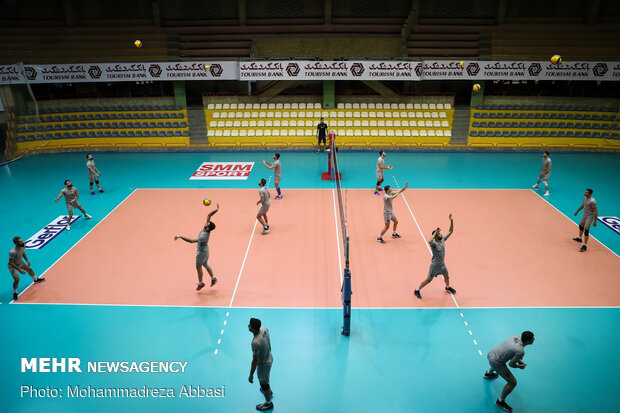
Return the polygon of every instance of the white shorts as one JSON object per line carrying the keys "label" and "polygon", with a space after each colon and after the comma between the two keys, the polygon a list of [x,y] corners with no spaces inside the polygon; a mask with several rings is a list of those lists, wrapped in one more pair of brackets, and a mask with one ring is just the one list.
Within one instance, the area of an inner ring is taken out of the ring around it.
{"label": "white shorts", "polygon": [[263,204],[260,208],[258,212],[258,215],[263,215],[267,213],[270,207],[270,205],[267,205]]}
{"label": "white shorts", "polygon": [[258,364],[257,369],[257,377],[260,383],[263,384],[269,384],[270,376],[270,369],[271,371],[272,364]]}
{"label": "white shorts", "polygon": [[384,180],[384,176],[383,172],[376,172],[377,181],[382,181]]}
{"label": "white shorts", "polygon": [[390,212],[384,211],[383,215],[384,217],[384,222],[389,224],[390,220],[397,220],[397,219],[396,215],[392,212]]}

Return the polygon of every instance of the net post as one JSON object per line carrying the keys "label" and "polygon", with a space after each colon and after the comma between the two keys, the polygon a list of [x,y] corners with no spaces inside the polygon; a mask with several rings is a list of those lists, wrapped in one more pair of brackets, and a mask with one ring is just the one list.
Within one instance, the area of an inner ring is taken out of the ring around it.
{"label": "net post", "polygon": [[344,268],[344,274],[342,292],[343,316],[343,320],[342,335],[349,336],[350,334],[351,312],[351,274],[349,268]]}

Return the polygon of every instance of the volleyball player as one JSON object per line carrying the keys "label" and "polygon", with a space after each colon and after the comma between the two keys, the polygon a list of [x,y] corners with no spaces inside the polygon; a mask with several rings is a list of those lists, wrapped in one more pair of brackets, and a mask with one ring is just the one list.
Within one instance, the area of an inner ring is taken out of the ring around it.
{"label": "volleyball player", "polygon": [[384,159],[386,155],[383,150],[379,152],[380,157],[377,160],[376,175],[377,181],[376,186],[375,195],[380,195],[381,185],[384,180],[384,175],[383,170],[386,169],[392,170],[392,166],[384,164]]}
{"label": "volleyball player", "polygon": [[505,364],[508,362],[509,367],[523,369],[528,365],[522,362],[524,355],[524,347],[533,344],[535,339],[533,333],[529,331],[525,331],[520,335],[515,335],[510,337],[489,351],[487,358],[491,367],[484,374],[484,379],[494,379],[500,376],[508,382],[504,387],[500,396],[495,403],[498,407],[508,412],[512,412],[512,407],[505,402],[505,398],[513,391],[517,384],[517,380]]}
{"label": "volleyball player", "polygon": [[438,228],[433,232],[431,237],[428,242],[432,251],[432,259],[427,278],[426,278],[414,292],[415,296],[420,299],[422,298],[420,292],[420,290],[434,279],[437,275],[443,275],[446,287],[445,288],[446,291],[452,294],[456,293],[455,289],[450,286],[449,281],[449,274],[444,262],[445,254],[445,241],[450,237],[453,232],[453,223],[452,214],[450,214],[449,218],[451,222],[448,233],[444,236],[442,236],[440,228]]}
{"label": "volleyball player", "polygon": [[89,181],[90,190],[92,195],[96,195],[93,189],[93,183],[96,183],[98,189],[100,193],[104,192],[101,187],[99,183],[98,178],[101,174],[101,173],[96,166],[91,154],[86,154],[87,162],[86,163]]}
{"label": "volleyball player", "polygon": [[[579,225],[579,236],[572,239],[577,242],[583,242],[583,244],[579,251],[584,253],[587,249],[587,244],[589,237],[589,230],[591,225],[596,227],[598,214],[597,204],[596,200],[592,196],[593,190],[588,188],[585,192],[582,205],[579,208],[574,214],[576,217],[581,209],[585,210]],[[582,235],[585,235],[582,241]]]}
{"label": "volleyball player", "polygon": [[181,239],[189,243],[197,243],[196,268],[198,279],[198,285],[196,290],[201,290],[205,285],[203,282],[203,272],[202,267],[205,267],[211,278],[211,287],[216,284],[217,280],[210,265],[208,264],[209,254],[209,249],[208,244],[211,232],[216,228],[215,224],[211,220],[212,216],[219,211],[219,204],[217,204],[216,209],[209,213],[205,224],[195,239],[177,235],[175,235],[174,240]]}
{"label": "volleyball player", "polygon": [[269,209],[271,204],[269,191],[267,187],[265,187],[266,181],[264,178],[259,181],[259,195],[260,197],[256,204],[262,204],[258,212],[256,217],[263,227],[262,235],[269,233],[270,227],[268,221],[267,213]]}
{"label": "volleyball player", "polygon": [[382,237],[385,232],[389,229],[390,223],[390,219],[393,223],[393,229],[392,238],[402,238],[397,232],[398,221],[396,216],[393,212],[392,203],[394,198],[395,198],[401,193],[409,187],[407,182],[406,185],[401,189],[397,191],[393,191],[391,187],[388,185],[385,186],[385,193],[383,197],[384,203],[384,209],[383,213],[385,225],[378,238],[377,237],[377,241],[381,243],[385,243]]}
{"label": "volleyball player", "polygon": [[264,411],[273,409],[272,395],[272,391],[270,387],[270,372],[273,361],[271,350],[269,330],[263,325],[259,319],[251,318],[248,325],[249,330],[253,335],[251,346],[253,355],[250,374],[248,381],[253,384],[254,373],[256,371],[260,386],[260,390],[264,394],[266,402],[255,406],[258,411]]}
{"label": "volleyball player", "polygon": [[540,182],[542,179],[546,190],[545,196],[549,196],[550,194],[549,192],[548,179],[550,175],[552,167],[552,163],[548,151],[544,151],[543,156],[543,161],[541,169],[539,173],[539,176],[536,184],[531,187],[538,191]]}
{"label": "volleyball player", "polygon": [[55,200],[56,203],[64,194],[67,209],[69,214],[68,220],[65,228],[69,231],[71,229],[70,225],[72,220],[73,214],[73,207],[75,207],[81,211],[86,219],[90,219],[92,218],[77,201],[79,198],[79,193],[76,187],[73,187],[70,180],[66,180],[64,183],[66,188],[63,188],[58,196]]}
{"label": "volleyball player", "polygon": [[[25,244],[21,237],[15,236],[13,239],[14,247],[10,250],[9,255],[8,268],[14,280],[13,285],[14,292],[13,293],[13,300],[17,302],[18,298],[17,291],[20,279],[19,275],[27,271],[35,283],[43,282],[46,278],[37,277],[31,268],[31,264],[26,255],[25,250]],[[23,260],[26,260],[25,264]]]}
{"label": "volleyball player", "polygon": [[279,185],[281,178],[281,164],[279,159],[281,154],[275,153],[273,156],[274,162],[270,163],[263,160],[263,164],[269,169],[274,169],[274,182],[278,195],[273,198],[276,200],[282,199],[281,191]]}

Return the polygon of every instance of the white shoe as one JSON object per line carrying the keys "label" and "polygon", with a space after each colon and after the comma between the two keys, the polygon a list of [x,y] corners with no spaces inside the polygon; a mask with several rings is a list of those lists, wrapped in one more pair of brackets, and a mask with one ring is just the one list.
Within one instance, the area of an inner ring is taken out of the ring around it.
{"label": "white shoe", "polygon": [[545,196],[549,196],[550,194],[548,190],[544,195]]}
{"label": "white shoe", "polygon": [[91,217],[89,214],[84,214],[85,218],[86,219],[92,219],[92,215]]}
{"label": "white shoe", "polygon": [[532,188],[535,189],[539,189],[539,185],[537,184],[535,185],[533,185]]}
{"label": "white shoe", "polygon": [[71,226],[70,225],[66,225],[66,230],[69,231],[71,230]]}

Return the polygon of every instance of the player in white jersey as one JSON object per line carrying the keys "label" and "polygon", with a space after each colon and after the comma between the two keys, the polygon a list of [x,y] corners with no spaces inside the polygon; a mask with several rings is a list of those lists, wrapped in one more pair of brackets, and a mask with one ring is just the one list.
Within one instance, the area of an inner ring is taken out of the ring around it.
{"label": "player in white jersey", "polygon": [[279,159],[281,154],[275,153],[273,157],[274,161],[272,164],[263,160],[263,164],[269,169],[274,169],[274,184],[278,195],[274,197],[275,201],[283,198],[280,188],[279,184],[281,180],[281,164]]}
{"label": "player in white jersey", "polygon": [[451,222],[449,232],[444,236],[442,236],[440,228],[438,228],[433,232],[431,237],[428,242],[432,252],[432,260],[427,277],[414,292],[415,296],[420,299],[422,298],[420,292],[420,290],[434,279],[437,275],[443,275],[445,283],[445,290],[453,295],[457,291],[449,285],[449,274],[444,262],[445,256],[445,241],[450,237],[453,232],[453,223],[452,214],[450,214],[449,218]]}
{"label": "player in white jersey", "polygon": [[383,212],[384,220],[385,225],[379,236],[377,237],[377,241],[381,243],[385,243],[382,237],[389,228],[390,224],[390,219],[393,223],[393,229],[392,238],[401,238],[401,235],[397,233],[397,229],[398,221],[396,216],[393,211],[392,203],[394,198],[395,198],[405,190],[408,188],[408,182],[404,187],[397,191],[393,191],[389,185],[384,186],[385,193],[383,197],[384,204],[384,208]]}
{"label": "player in white jersey", "polygon": [[375,195],[380,195],[381,185],[384,180],[384,175],[383,170],[386,169],[392,170],[392,166],[384,164],[384,159],[386,155],[383,150],[379,152],[379,158],[377,159],[376,176],[377,180],[375,192]]}
{"label": "player in white jersey", "polygon": [[253,381],[255,370],[259,380],[261,392],[264,394],[266,402],[255,406],[258,411],[264,411],[273,409],[272,395],[273,395],[270,385],[270,371],[272,366],[273,360],[271,349],[269,330],[263,325],[259,319],[251,318],[247,328],[253,335],[251,346],[253,355],[250,374],[248,379],[251,384]]}
{"label": "player in white jersey", "polygon": [[[583,240],[583,244],[579,251],[584,253],[587,249],[587,244],[589,237],[589,231],[591,224],[596,228],[598,213],[597,204],[596,200],[592,196],[593,190],[589,188],[585,191],[582,205],[579,208],[574,214],[576,217],[581,209],[585,210],[579,225],[579,236],[572,239],[580,244]],[[582,241],[582,235],[585,235]]]}
{"label": "player in white jersey", "polygon": [[71,229],[70,225],[72,220],[73,214],[73,207],[78,208],[84,215],[87,220],[92,218],[77,201],[79,198],[79,193],[77,188],[73,187],[70,180],[66,180],[64,183],[66,188],[63,188],[58,196],[55,200],[56,203],[64,195],[69,216],[66,227],[67,231]]}
{"label": "player in white jersey", "polygon": [[87,162],[86,163],[89,181],[90,191],[91,189],[91,195],[95,195],[93,188],[93,183],[96,183],[98,189],[100,193],[104,193],[99,183],[98,178],[101,174],[101,173],[96,166],[91,154],[86,154]]}
{"label": "player in white jersey", "polygon": [[[14,292],[13,293],[13,300],[17,302],[18,298],[17,291],[20,279],[19,275],[27,271],[35,283],[43,282],[46,278],[37,277],[31,268],[31,264],[26,255],[25,250],[25,244],[21,237],[17,236],[12,239],[15,245],[10,251],[9,254],[8,268],[14,280],[13,285]],[[23,260],[26,260],[25,264]]]}
{"label": "player in white jersey", "polygon": [[505,402],[505,398],[510,394],[517,385],[517,381],[506,365],[507,361],[510,367],[515,368],[524,369],[527,365],[521,360],[524,356],[524,347],[533,344],[535,339],[533,333],[529,331],[524,331],[521,336],[515,335],[510,337],[489,351],[487,358],[490,365],[490,369],[486,371],[483,377],[486,379],[494,379],[500,376],[508,382],[504,387],[500,396],[495,402],[496,406],[508,412],[512,412],[512,408]]}
{"label": "player in white jersey", "polygon": [[198,279],[198,285],[196,290],[202,289],[205,285],[203,282],[203,273],[202,266],[206,269],[211,278],[211,286],[215,285],[217,279],[214,275],[212,268],[208,263],[209,255],[209,248],[208,244],[211,232],[216,228],[215,224],[211,220],[212,216],[219,211],[219,204],[217,204],[216,209],[209,213],[205,224],[196,238],[190,238],[179,235],[175,235],[174,240],[181,239],[189,243],[197,243],[197,247],[196,262],[195,262]]}
{"label": "player in white jersey", "polygon": [[258,205],[261,204],[261,207],[260,207],[256,217],[263,227],[262,236],[270,232],[270,228],[268,220],[267,213],[269,209],[271,204],[269,191],[266,186],[266,181],[264,178],[259,181],[259,195],[260,197],[256,204]]}
{"label": "player in white jersey", "polygon": [[548,181],[551,171],[552,167],[552,163],[548,151],[544,151],[543,156],[543,161],[541,169],[539,173],[539,176],[536,184],[531,187],[534,189],[539,189],[539,184],[542,179],[546,190],[545,196],[549,196],[550,194],[549,190]]}

